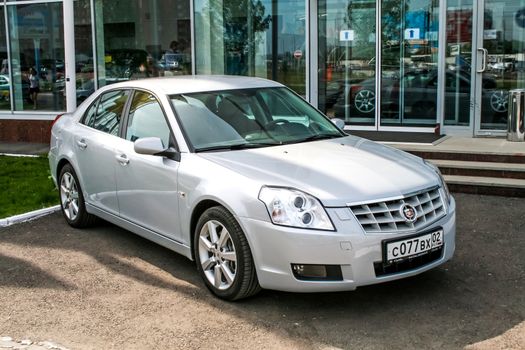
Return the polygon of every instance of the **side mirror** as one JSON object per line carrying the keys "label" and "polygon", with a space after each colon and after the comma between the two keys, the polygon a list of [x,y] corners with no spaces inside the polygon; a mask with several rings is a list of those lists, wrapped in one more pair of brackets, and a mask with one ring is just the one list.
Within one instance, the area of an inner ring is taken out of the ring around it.
{"label": "side mirror", "polygon": [[167,149],[163,146],[161,139],[157,137],[148,137],[137,139],[134,143],[134,149],[136,153],[141,154],[148,155],[163,156],[169,158],[173,160],[180,161],[180,153],[171,147]]}
{"label": "side mirror", "polygon": [[155,155],[159,153],[164,151],[165,149],[160,138],[156,137],[149,137],[137,139],[134,143],[134,149],[136,153],[140,154],[151,155]]}
{"label": "side mirror", "polygon": [[339,129],[343,130],[345,125],[345,123],[342,119],[338,118],[332,118],[331,120],[333,124],[335,124]]}

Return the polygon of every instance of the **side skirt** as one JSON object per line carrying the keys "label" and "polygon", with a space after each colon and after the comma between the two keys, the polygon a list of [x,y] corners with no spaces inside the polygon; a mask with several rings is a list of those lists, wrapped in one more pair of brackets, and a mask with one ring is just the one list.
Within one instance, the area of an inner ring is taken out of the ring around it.
{"label": "side skirt", "polygon": [[88,212],[127,230],[167,248],[192,260],[192,255],[191,248],[181,243],[136,224],[100,209],[86,202],[86,208]]}

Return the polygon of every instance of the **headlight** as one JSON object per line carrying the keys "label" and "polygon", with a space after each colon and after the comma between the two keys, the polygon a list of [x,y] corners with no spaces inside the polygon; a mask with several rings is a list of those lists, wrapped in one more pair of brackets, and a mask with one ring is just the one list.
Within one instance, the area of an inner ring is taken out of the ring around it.
{"label": "headlight", "polygon": [[431,163],[425,160],[424,159],[424,163],[430,167],[435,171],[438,176],[440,184],[441,188],[442,187],[445,194],[445,198],[447,205],[450,203],[450,193],[447,185],[438,167]]}
{"label": "headlight", "polygon": [[293,227],[323,230],[334,230],[332,223],[321,203],[313,196],[297,190],[286,188],[263,186],[259,194],[259,199],[265,204],[273,224]]}

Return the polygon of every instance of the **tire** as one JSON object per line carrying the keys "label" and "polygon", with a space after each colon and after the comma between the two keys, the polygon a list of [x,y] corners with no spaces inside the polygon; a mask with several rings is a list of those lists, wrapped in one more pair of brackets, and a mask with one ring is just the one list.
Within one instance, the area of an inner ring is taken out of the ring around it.
{"label": "tire", "polygon": [[231,213],[221,206],[216,206],[208,209],[202,214],[198,221],[194,235],[194,254],[197,268],[208,289],[219,298],[232,301],[248,297],[258,293],[260,289],[252,256],[247,240],[240,226]]}
{"label": "tire", "polygon": [[95,216],[86,211],[85,203],[81,187],[76,174],[74,170],[70,164],[66,164],[61,170],[59,175],[58,188],[62,214],[70,226],[78,228],[84,228],[94,225],[99,219]]}

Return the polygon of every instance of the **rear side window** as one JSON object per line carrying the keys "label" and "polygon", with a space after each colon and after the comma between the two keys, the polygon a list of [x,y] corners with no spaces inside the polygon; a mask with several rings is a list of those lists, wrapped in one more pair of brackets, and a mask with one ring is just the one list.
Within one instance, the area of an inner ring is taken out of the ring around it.
{"label": "rear side window", "polygon": [[129,94],[129,90],[117,90],[104,93],[87,111],[84,120],[84,124],[98,130],[117,136],[119,131],[120,124],[124,108]]}
{"label": "rear side window", "polygon": [[149,93],[140,91],[136,91],[133,97],[129,113],[128,122],[126,133],[126,139],[133,142],[139,138],[150,137],[159,137],[162,141],[165,148],[169,147],[170,134],[170,130],[161,106],[155,97]]}

